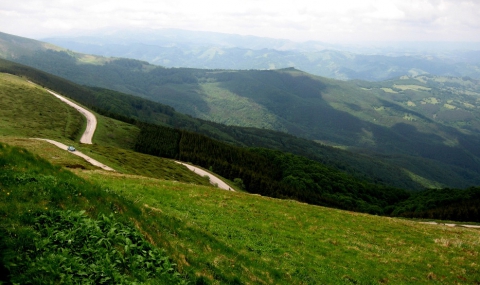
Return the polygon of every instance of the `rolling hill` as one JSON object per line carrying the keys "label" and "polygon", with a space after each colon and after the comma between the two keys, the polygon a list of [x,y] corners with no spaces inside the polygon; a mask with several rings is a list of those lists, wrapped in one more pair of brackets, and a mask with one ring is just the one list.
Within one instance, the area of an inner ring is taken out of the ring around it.
{"label": "rolling hill", "polygon": [[[304,156],[363,180],[377,181],[376,183],[409,189],[421,189],[423,184],[418,182],[407,173],[396,167],[375,159],[330,147],[283,133],[260,129],[227,126],[197,119],[180,114],[170,107],[133,96],[105,89],[81,87],[65,80],[28,67],[19,65],[11,62],[0,60],[0,71],[23,76],[41,85],[55,90],[105,115],[117,118],[129,123],[144,122],[165,125],[207,135],[209,137],[239,146],[271,148]],[[108,141],[110,145],[130,149],[134,149],[136,138],[141,129],[137,128],[126,127],[109,119],[105,119],[106,123],[99,126],[104,132],[101,139]]]}
{"label": "rolling hill", "polygon": [[[39,50],[33,55],[9,56],[13,60],[45,70],[82,84],[113,89],[171,105],[178,111],[198,117],[223,123],[277,130],[381,159],[402,169],[399,173],[406,175],[427,187],[447,186],[452,187],[466,187],[479,184],[480,163],[477,145],[480,141],[479,133],[459,126],[477,125],[476,108],[465,107],[474,105],[474,95],[457,87],[461,94],[452,93],[443,87],[435,86],[429,87],[417,79],[405,79],[396,87],[388,82],[378,83],[376,90],[372,90],[374,83],[360,82],[344,82],[313,76],[294,69],[270,71],[201,70],[195,69],[168,69],[133,60],[95,57],[74,53],[69,51]],[[464,109],[455,111],[456,125],[451,124],[452,120],[443,120],[445,114],[449,115],[452,107],[461,108],[448,103],[450,100],[462,102]],[[3,35],[2,48],[15,54],[16,37]],[[414,94],[417,104],[405,97],[405,93]],[[440,107],[441,113],[434,117],[435,108]],[[228,135],[220,139],[231,140],[232,134]],[[476,84],[474,80],[466,80],[472,84]],[[390,89],[399,94],[384,91]],[[444,104],[430,104],[440,101]],[[427,93],[424,88],[431,88]]]}
{"label": "rolling hill", "polygon": [[432,282],[473,284],[480,281],[478,266],[478,230],[440,225],[423,224],[418,222],[353,213],[280,200],[157,179],[77,169],[74,173],[55,166],[25,150],[0,143],[0,186],[0,214],[2,218],[0,226],[0,281],[5,282],[69,282],[114,284],[118,283],[193,284],[334,284],[357,283],[367,284],[382,283],[427,283]]}

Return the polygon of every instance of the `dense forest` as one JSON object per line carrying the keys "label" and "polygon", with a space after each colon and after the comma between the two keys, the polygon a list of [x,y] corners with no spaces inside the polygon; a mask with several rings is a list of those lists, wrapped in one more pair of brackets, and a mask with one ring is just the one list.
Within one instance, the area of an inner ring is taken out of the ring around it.
{"label": "dense forest", "polygon": [[404,201],[396,205],[394,210],[390,215],[412,218],[437,219],[442,220],[471,221],[480,222],[480,187],[473,187],[466,189],[432,189],[423,191],[416,193]]}
{"label": "dense forest", "polygon": [[406,199],[409,195],[408,191],[378,185],[356,179],[352,176],[308,159],[287,153],[260,148],[249,149],[233,146],[214,140],[202,135],[186,131],[148,124],[141,124],[141,131],[135,146],[136,151],[148,154],[178,159],[208,168],[214,172],[233,181],[242,181],[246,191],[272,197],[293,199],[313,204],[336,207],[350,210],[380,214],[384,214],[389,210],[388,206]]}

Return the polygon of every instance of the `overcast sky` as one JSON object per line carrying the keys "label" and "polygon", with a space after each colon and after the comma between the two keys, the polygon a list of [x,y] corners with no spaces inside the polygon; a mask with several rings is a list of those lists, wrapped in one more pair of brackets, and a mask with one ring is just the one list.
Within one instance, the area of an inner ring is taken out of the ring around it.
{"label": "overcast sky", "polygon": [[0,31],[12,34],[38,39],[44,37],[102,29],[119,28],[173,28],[208,31],[289,39],[297,41],[313,40],[327,42],[378,41],[480,41],[480,0],[292,0],[132,0],[126,1],[120,0],[2,0],[0,4]]}

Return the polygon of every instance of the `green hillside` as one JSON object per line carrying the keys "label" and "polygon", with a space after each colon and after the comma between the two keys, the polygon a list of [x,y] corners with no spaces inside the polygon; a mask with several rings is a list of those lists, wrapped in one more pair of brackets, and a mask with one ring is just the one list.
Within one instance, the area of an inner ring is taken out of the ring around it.
{"label": "green hillside", "polygon": [[53,139],[69,145],[73,145],[83,152],[123,173],[141,175],[204,185],[209,185],[208,181],[185,168],[169,160],[140,154],[124,149],[130,145],[134,145],[139,129],[134,126],[109,118],[97,115],[98,119],[98,128],[94,137],[95,145],[79,145],[76,141],[84,128],[84,118],[79,112],[59,100],[44,90],[28,82],[24,79],[0,72],[0,125],[0,141],[27,148],[55,164],[71,168],[93,169],[93,167],[82,159],[78,157],[69,158],[65,152],[46,142],[29,139],[33,138],[42,138]]}
{"label": "green hillside", "polygon": [[0,110],[0,128],[2,135],[17,135],[28,137],[36,137],[56,139],[60,139],[67,138],[71,140],[76,140],[83,128],[84,120],[80,113],[52,96],[47,96],[45,91],[38,88],[15,76],[3,73],[0,73]]}
{"label": "green hillside", "polygon": [[54,166],[23,149],[13,147],[0,143],[0,214],[1,218],[0,231],[0,283],[12,284],[132,284],[137,281],[146,284],[186,284],[186,280],[178,273],[174,264],[161,248],[155,248],[134,224],[131,220],[136,219],[145,225],[147,221],[141,217],[141,209],[119,195],[111,194],[107,189],[86,181],[59,167]]}

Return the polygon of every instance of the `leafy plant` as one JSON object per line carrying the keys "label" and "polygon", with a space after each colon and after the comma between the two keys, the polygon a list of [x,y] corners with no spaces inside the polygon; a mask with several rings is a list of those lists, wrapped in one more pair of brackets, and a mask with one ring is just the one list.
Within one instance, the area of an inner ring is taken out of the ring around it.
{"label": "leafy plant", "polygon": [[188,283],[175,271],[175,264],[171,262],[164,252],[147,243],[136,229],[118,222],[112,214],[108,216],[102,214],[95,221],[86,216],[84,211],[77,212],[71,211],[48,211],[33,218],[30,233],[30,238],[27,243],[17,240],[23,238],[22,234],[18,236],[15,247],[8,250],[12,252],[5,254],[10,257],[5,262],[6,268],[10,270],[11,282],[21,284],[70,283],[93,284],[128,284],[134,282],[150,282],[154,280],[158,284],[184,284]]}

